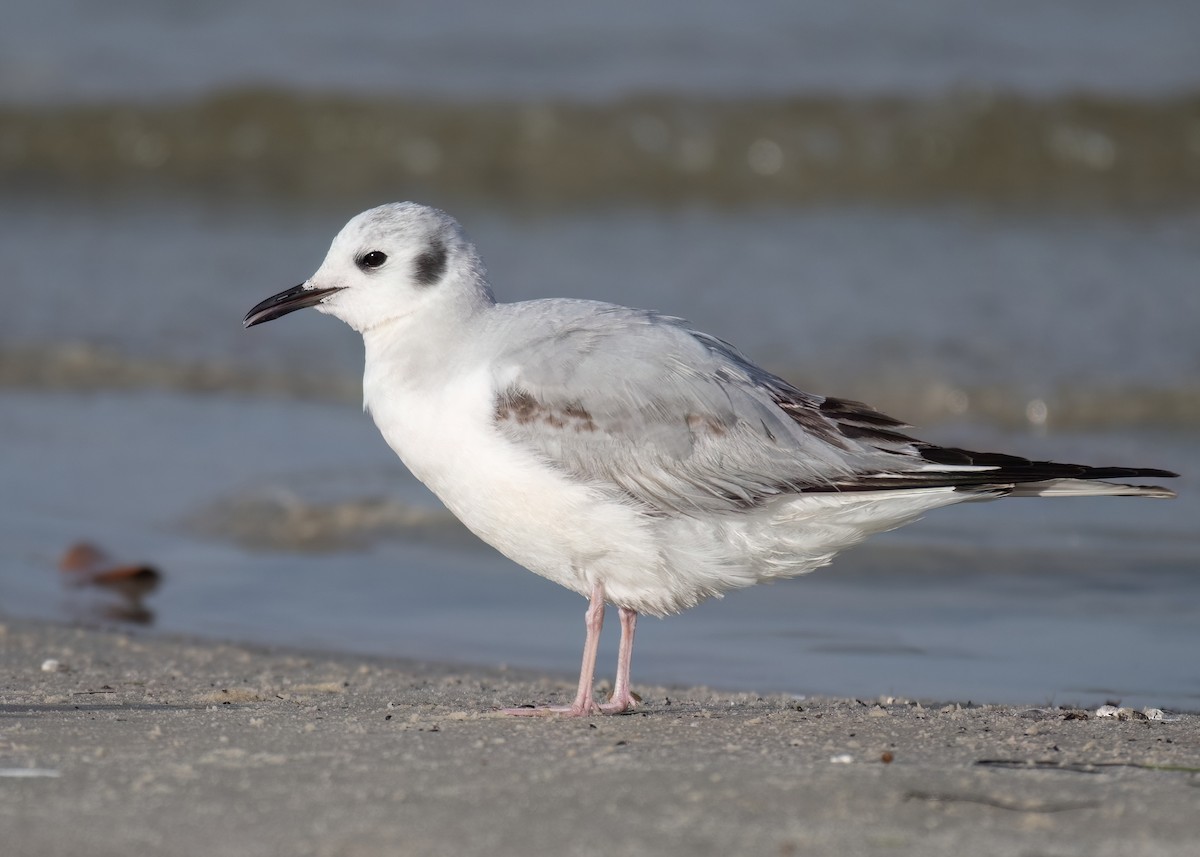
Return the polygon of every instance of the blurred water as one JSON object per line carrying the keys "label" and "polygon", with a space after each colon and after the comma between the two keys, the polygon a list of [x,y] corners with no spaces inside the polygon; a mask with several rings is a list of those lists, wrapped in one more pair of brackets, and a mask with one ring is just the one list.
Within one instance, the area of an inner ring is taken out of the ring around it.
{"label": "blurred water", "polygon": [[28,101],[181,96],[244,83],[293,86],[322,91],[396,92],[465,98],[568,96],[602,98],[642,91],[702,92],[732,96],[801,91],[841,92],[936,92],[962,85],[1023,91],[1039,95],[1078,90],[1156,94],[1200,85],[1200,60],[1195,49],[1200,13],[1192,0],[1008,2],[821,0],[698,5],[678,0],[657,3],[563,4],[532,0],[499,4],[470,0],[399,6],[378,0],[341,4],[271,0],[237,3],[125,2],[100,4],[77,0],[19,0],[8,5],[0,40],[0,99]]}
{"label": "blurred water", "polygon": [[[156,562],[168,576],[147,605],[161,630],[445,660],[501,662],[569,673],[578,654],[577,601],[479,545],[404,471],[357,406],[361,348],[357,335],[321,315],[303,313],[247,333],[239,318],[259,298],[302,279],[316,266],[342,216],[311,208],[142,195],[91,200],[49,194],[0,203],[0,250],[8,261],[7,312],[0,320],[0,508],[0,611],[89,621],[130,615],[104,594],[65,588],[53,566],[70,543],[90,539],[130,560]],[[600,209],[547,215],[475,206],[461,213],[476,235],[502,297],[597,296],[686,314],[819,392],[856,395],[928,424],[919,434],[932,440],[1069,460],[1199,470],[1195,272],[1200,259],[1195,213],[1069,216],[939,207]],[[951,510],[845,555],[834,567],[799,581],[736,595],[640,632],[638,673],[643,679],[769,690],[990,699],[1099,701],[1109,697],[1191,709],[1200,706],[1192,654],[1200,637],[1198,503],[1185,478],[1177,501],[1010,502]],[[1050,414],[1047,424],[1030,424],[1026,406],[1039,396]]]}
{"label": "blurred water", "polygon": [[483,200],[512,207],[575,207],[624,202],[659,207],[696,203],[725,206],[753,203],[962,203],[1035,207],[1156,209],[1197,203],[1200,194],[1200,105],[1196,90],[1152,98],[1091,94],[1043,98],[1021,93],[967,91],[915,96],[790,95],[736,99],[671,94],[594,103],[512,100],[450,103],[411,98],[241,88],[168,103],[41,104],[0,106],[0,180],[22,185],[111,193],[139,186],[232,198],[251,195],[338,202],[373,197],[385,186],[421,198],[435,193],[460,205]]}
{"label": "blurred water", "polygon": [[[258,299],[308,276],[342,217],[311,209],[140,196],[93,200],[50,195],[0,204],[0,246],[7,261],[6,310],[0,323],[0,612],[90,621],[128,619],[131,612],[101,593],[66,588],[54,569],[57,557],[80,538],[162,568],[167,579],[145,605],[161,630],[463,662],[508,663],[569,673],[578,654],[578,600],[475,544],[397,462],[357,406],[361,344],[348,329],[313,313],[243,332],[239,318]],[[928,426],[918,433],[932,440],[1086,462],[1200,470],[1194,437],[1198,418],[1194,215],[1020,215],[955,208],[601,210],[554,216],[469,207],[462,215],[475,232],[503,298],[576,294],[656,307],[688,315],[819,392],[859,396]],[[1200,640],[1199,507],[1186,478],[1179,501],[1016,501],[952,510],[846,555],[834,567],[806,579],[736,595],[639,632],[638,674],[642,679],[770,690],[1030,701],[1124,699],[1144,704],[1200,708],[1193,654]],[[1029,402],[1044,403],[1049,421],[1029,423]]]}
{"label": "blurred water", "polygon": [[[253,302],[308,277],[346,217],[377,202],[410,197],[451,209],[477,241],[501,299],[585,296],[682,314],[813,392],[859,398],[924,426],[917,434],[936,441],[1086,462],[1200,470],[1200,287],[1200,7],[1188,0],[1141,3],[764,2],[703,8],[674,2],[600,7],[462,2],[399,10],[388,4],[18,2],[0,28],[0,520],[0,613],[89,621],[147,621],[165,631],[572,672],[578,656],[580,601],[479,546],[402,468],[358,409],[361,342],[347,328],[310,313],[245,333],[239,320]],[[1008,502],[952,509],[844,555],[834,567],[798,581],[755,589],[640,628],[636,679],[748,689],[1023,701],[1103,701],[1200,708],[1200,545],[1197,498],[1186,475],[1177,501]],[[164,570],[165,582],[137,612],[105,592],[65,586],[54,564],[80,538]]]}
{"label": "blurred water", "polygon": [[[1028,401],[1043,398],[1056,427],[1140,424],[1192,427],[1200,423],[1200,343],[1194,328],[1200,313],[1200,210],[1114,215],[996,211],[957,207],[682,208],[663,211],[629,207],[522,213],[475,205],[456,211],[478,243],[501,300],[557,296],[601,299],[683,315],[815,392],[859,397],[919,421],[969,414],[988,422],[1023,422]],[[355,400],[362,359],[358,336],[311,313],[246,334],[238,320],[256,300],[303,280],[317,267],[334,232],[355,210],[152,196],[89,200],[52,195],[0,200],[0,252],[6,260],[6,312],[0,316],[0,381],[36,389],[72,380],[84,390],[120,385],[119,368],[103,355],[123,355],[135,386],[139,371],[167,388],[283,389],[298,379],[313,378],[312,393]],[[47,365],[62,365],[65,379],[46,376]]]}

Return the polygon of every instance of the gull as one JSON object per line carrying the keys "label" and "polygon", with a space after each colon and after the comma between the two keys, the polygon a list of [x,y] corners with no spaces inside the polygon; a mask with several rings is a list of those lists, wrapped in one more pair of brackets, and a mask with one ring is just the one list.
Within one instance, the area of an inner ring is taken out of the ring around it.
{"label": "gull", "polygon": [[[1175,496],[1169,489],[1104,480],[1176,476],[1165,470],[1056,463],[934,445],[907,435],[904,423],[859,402],[810,394],[752,363],[733,346],[673,316],[600,302],[566,299],[497,303],[476,250],[454,218],[436,209],[409,202],[382,205],[353,217],[335,238],[313,277],[254,306],[243,320],[247,328],[309,306],[340,319],[362,335],[365,349],[364,407],[398,458],[473,532],[516,563],[589,599],[578,691],[570,706],[510,709],[508,713],[585,715],[630,712],[639,702],[629,683],[637,617],[671,615],[728,591],[810,572],[870,535],[902,526],[941,506],[1006,497]],[[597,650],[607,602],[618,607],[621,630],[615,683],[609,701],[597,703],[593,688]]]}

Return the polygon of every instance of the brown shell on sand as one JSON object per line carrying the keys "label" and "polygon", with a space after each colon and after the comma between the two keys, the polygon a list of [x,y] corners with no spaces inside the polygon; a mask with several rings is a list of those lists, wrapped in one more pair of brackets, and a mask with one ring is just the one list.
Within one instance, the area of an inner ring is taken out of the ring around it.
{"label": "brown shell on sand", "polygon": [[163,575],[151,565],[128,563],[118,563],[102,549],[95,545],[80,541],[69,548],[59,560],[59,570],[70,576],[72,585],[81,586],[92,585],[115,591],[132,600],[140,599],[156,589],[161,581]]}

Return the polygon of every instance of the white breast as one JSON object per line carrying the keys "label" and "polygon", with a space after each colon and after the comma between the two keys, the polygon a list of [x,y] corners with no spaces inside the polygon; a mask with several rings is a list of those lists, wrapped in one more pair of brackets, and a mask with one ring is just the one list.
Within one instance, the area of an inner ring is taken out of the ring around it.
{"label": "white breast", "polygon": [[364,399],[383,437],[415,476],[430,488],[471,531],[516,562],[572,590],[587,595],[593,581],[634,574],[653,574],[657,554],[646,518],[628,507],[615,502],[588,486],[573,481],[535,455],[512,444],[493,427],[494,397],[489,374],[485,370],[456,376],[453,381],[434,388],[407,387],[381,381],[368,370],[364,380]]}

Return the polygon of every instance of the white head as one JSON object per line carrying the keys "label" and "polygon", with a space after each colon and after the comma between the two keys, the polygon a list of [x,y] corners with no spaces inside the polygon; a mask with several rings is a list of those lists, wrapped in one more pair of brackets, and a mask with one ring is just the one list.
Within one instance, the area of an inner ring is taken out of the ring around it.
{"label": "white head", "polygon": [[493,302],[480,260],[458,223],[442,211],[410,202],[384,204],[353,217],[335,237],[323,263],[308,281],[260,302],[247,315],[243,323],[247,328],[308,306],[337,317],[361,333],[387,322],[416,314],[443,313],[463,314]]}

